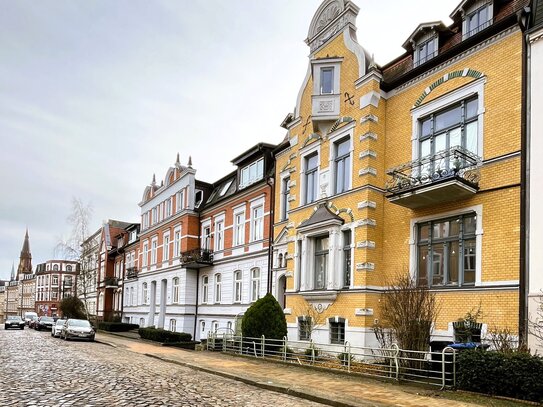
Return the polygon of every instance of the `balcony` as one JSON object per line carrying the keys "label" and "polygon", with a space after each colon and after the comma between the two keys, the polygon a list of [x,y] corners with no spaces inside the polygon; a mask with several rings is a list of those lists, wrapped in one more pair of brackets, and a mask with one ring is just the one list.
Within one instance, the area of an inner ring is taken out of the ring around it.
{"label": "balcony", "polygon": [[128,267],[126,270],[126,279],[137,279],[138,277],[139,270],[135,267]]}
{"label": "balcony", "polygon": [[106,276],[102,282],[100,282],[100,287],[106,288],[118,288],[120,280],[120,279],[116,277],[108,276],[107,278]]}
{"label": "balcony", "polygon": [[213,264],[213,251],[208,249],[199,248],[181,253],[180,261],[183,267],[194,269],[198,269],[214,265]]}
{"label": "balcony", "polygon": [[437,153],[434,155],[421,158],[388,170],[386,174],[390,177],[386,185],[386,195],[389,201],[407,208],[416,209],[424,207],[467,198],[475,194],[479,190],[480,170],[482,162],[481,158],[467,150],[458,146]]}
{"label": "balcony", "polygon": [[319,121],[334,121],[338,119],[340,114],[340,94],[325,94],[323,95],[312,95],[312,119],[314,122]]}

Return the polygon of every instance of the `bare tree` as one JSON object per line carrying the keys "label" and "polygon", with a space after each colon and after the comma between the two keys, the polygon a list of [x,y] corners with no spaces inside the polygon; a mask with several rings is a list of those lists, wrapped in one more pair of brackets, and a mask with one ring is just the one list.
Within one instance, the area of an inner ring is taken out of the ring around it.
{"label": "bare tree", "polygon": [[[397,276],[383,295],[382,306],[380,312],[382,321],[374,327],[374,332],[382,345],[389,344],[392,338],[402,349],[418,351],[427,351],[429,346],[432,327],[436,320],[439,310],[434,294],[429,291],[427,287],[417,285],[415,280],[406,272]],[[387,335],[386,329],[390,330]]]}
{"label": "bare tree", "polygon": [[531,314],[528,320],[528,326],[529,332],[536,340],[539,346],[539,347],[543,348],[543,291],[542,295],[537,298],[537,308],[536,315],[532,316]]}
{"label": "bare tree", "polygon": [[306,302],[302,305],[298,306],[294,308],[294,314],[304,318],[303,323],[307,334],[311,339],[313,331],[318,327],[326,324],[325,318],[323,314],[318,312],[310,303]]}
{"label": "bare tree", "polygon": [[67,218],[67,222],[71,225],[71,231],[67,240],[61,239],[57,245],[56,250],[59,253],[67,260],[77,261],[79,264],[79,272],[77,281],[78,291],[82,296],[86,314],[89,319],[88,300],[88,293],[94,289],[94,280],[95,282],[94,267],[89,260],[84,254],[82,244],[90,237],[89,226],[93,211],[91,203],[85,204],[80,198],[72,197],[72,207],[71,212]]}

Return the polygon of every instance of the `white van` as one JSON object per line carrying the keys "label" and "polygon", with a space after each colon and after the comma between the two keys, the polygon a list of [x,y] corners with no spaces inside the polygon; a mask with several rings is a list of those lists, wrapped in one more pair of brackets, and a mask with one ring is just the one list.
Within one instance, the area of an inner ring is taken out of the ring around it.
{"label": "white van", "polygon": [[30,321],[33,317],[37,317],[38,316],[36,312],[26,312],[25,311],[24,316],[25,325],[28,325]]}

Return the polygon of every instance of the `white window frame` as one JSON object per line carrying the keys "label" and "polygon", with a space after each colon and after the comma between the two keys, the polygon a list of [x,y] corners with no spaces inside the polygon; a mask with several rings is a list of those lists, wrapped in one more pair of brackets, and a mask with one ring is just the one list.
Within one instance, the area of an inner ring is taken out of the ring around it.
{"label": "white window frame", "polygon": [[[261,270],[259,267],[255,267],[250,270],[251,280],[251,302],[254,302],[260,299],[261,283],[261,274],[262,276]],[[258,276],[255,276],[255,272],[258,272]]]}
{"label": "white window frame", "polygon": [[[263,157],[254,161],[240,170],[240,180],[239,187],[244,188],[250,185],[263,179],[264,177],[264,159]],[[254,168],[255,173],[254,176],[251,176],[251,170]]]}
{"label": "white window frame", "polygon": [[234,211],[233,220],[234,218],[234,239],[233,246],[242,246],[245,242],[245,209],[241,210]]}
{"label": "white window frame", "polygon": [[148,241],[145,241],[143,244],[142,264],[142,267],[147,267],[148,265],[148,257],[149,245]]}
{"label": "white window frame", "polygon": [[166,218],[170,217],[172,214],[172,197],[171,197],[166,200]]}
{"label": "white window frame", "polygon": [[180,301],[180,281],[179,277],[174,277],[172,280],[172,302],[177,305]]}
{"label": "white window frame", "polygon": [[291,195],[290,194],[291,186],[290,175],[289,171],[284,173],[280,174],[280,221],[284,221],[288,219],[288,213],[290,209],[290,204],[289,199]]}
{"label": "white window frame", "polygon": [[483,255],[482,251],[483,245],[483,238],[484,232],[482,228],[483,222],[483,205],[478,205],[447,212],[421,217],[410,219],[410,273],[412,278],[416,278],[418,264],[418,244],[417,235],[418,225],[421,223],[434,220],[438,220],[472,213],[476,213],[476,260],[475,287],[483,285],[482,282],[482,259]]}
{"label": "white window frame", "polygon": [[220,251],[224,250],[225,225],[224,216],[221,216],[215,220],[214,229],[213,236],[214,234],[214,250],[216,251]]}
{"label": "white window frame", "polygon": [[[250,242],[253,242],[263,240],[264,236],[264,220],[265,216],[264,207],[264,203],[259,201],[256,205],[251,205],[251,213]],[[257,211],[261,211],[261,215],[257,217]]]}
{"label": "white window frame", "polygon": [[204,304],[208,304],[209,300],[209,276],[205,275],[203,276],[202,277],[202,303]]}
{"label": "white window frame", "polygon": [[156,237],[151,240],[151,260],[150,264],[152,265],[156,265],[157,263],[158,257],[157,259],[158,249],[158,237]]}
{"label": "white window frame", "polygon": [[486,80],[485,76],[451,92],[443,96],[424,104],[420,107],[416,108],[411,111],[412,121],[412,156],[413,160],[419,159],[419,149],[420,125],[419,120],[429,115],[468,98],[476,95],[478,102],[478,155],[484,158],[484,153],[483,149],[484,143],[484,127],[485,99],[484,95]]}
{"label": "white window frame", "polygon": [[214,275],[214,302],[220,304],[222,301],[222,277],[221,273],[218,273]]}
{"label": "white window frame", "polygon": [[[202,234],[201,239],[202,248],[206,249],[207,250],[211,250],[212,248],[211,241],[212,237],[211,226],[211,221],[207,220],[202,222],[201,231]],[[210,232],[206,236],[206,231]]]}
{"label": "white window frame", "polygon": [[171,318],[169,322],[169,330],[172,332],[176,332],[176,320],[177,319]]}
{"label": "white window frame", "polygon": [[243,290],[243,273],[241,270],[238,270],[234,271],[234,303],[240,303],[242,302]]}
{"label": "white window frame", "polygon": [[163,234],[163,259],[161,260],[166,261],[170,260],[169,259],[169,255],[170,237],[170,232],[168,231]]}
{"label": "white window frame", "polygon": [[142,285],[142,304],[144,305],[148,305],[149,301],[148,294],[148,284],[147,282],[143,282]]}
{"label": "white window frame", "polygon": [[310,203],[313,203],[319,200],[321,165],[320,160],[321,156],[320,145],[310,146],[311,148],[304,150],[300,151],[301,165],[301,173],[299,178],[300,182],[300,187],[299,192],[301,205],[305,205],[310,204],[307,201],[307,194],[306,187],[307,181],[306,172],[307,158],[315,153],[316,153],[318,158],[317,173],[317,181],[318,185],[316,186],[317,194],[315,200]]}
{"label": "white window frame", "polygon": [[174,229],[174,252],[172,258],[177,258],[180,256],[181,246],[181,238],[182,234],[181,227],[179,226]]}
{"label": "white window frame", "polygon": [[343,193],[352,189],[354,174],[353,175],[354,155],[354,129],[356,126],[356,121],[341,129],[341,131],[336,134],[331,135],[329,138],[329,167],[331,170],[331,176],[330,191],[329,195],[336,195],[337,186],[336,183],[336,145],[348,137],[349,139],[350,167],[349,169],[350,177],[348,186],[346,191],[340,192]]}
{"label": "white window frame", "polygon": [[[320,61],[312,61],[313,83],[313,95],[320,95],[327,96],[336,95],[340,94],[341,65],[341,59],[332,59],[334,60]],[[332,93],[322,93],[321,78],[322,80],[322,71],[327,69],[333,69],[333,86]]]}

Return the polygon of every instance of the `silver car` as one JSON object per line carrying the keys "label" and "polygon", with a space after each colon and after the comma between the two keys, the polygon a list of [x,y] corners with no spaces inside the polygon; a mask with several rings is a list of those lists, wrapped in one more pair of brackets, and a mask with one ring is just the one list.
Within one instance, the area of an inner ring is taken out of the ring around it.
{"label": "silver car", "polygon": [[56,337],[60,337],[60,334],[63,326],[66,321],[66,319],[58,319],[52,327],[51,332],[51,336]]}
{"label": "silver car", "polygon": [[67,319],[62,327],[60,334],[60,338],[65,340],[72,339],[86,339],[94,342],[95,335],[95,331],[94,329],[88,320],[76,319]]}

